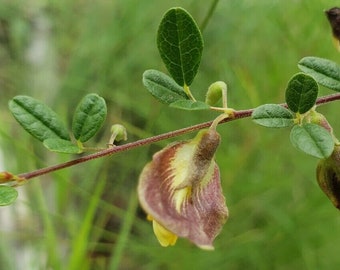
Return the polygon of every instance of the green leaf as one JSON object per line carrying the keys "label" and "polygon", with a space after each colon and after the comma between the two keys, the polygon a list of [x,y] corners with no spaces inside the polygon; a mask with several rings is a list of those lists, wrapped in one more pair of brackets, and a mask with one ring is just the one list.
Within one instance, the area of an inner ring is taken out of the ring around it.
{"label": "green leaf", "polygon": [[20,95],[15,97],[9,101],[9,108],[14,117],[24,129],[28,132],[34,137],[41,141],[50,138],[58,138],[62,139],[69,140],[69,135],[67,129],[66,129],[56,113],[46,105],[39,101],[31,97],[27,96]]}
{"label": "green leaf", "polygon": [[82,152],[82,149],[70,141],[61,139],[55,139],[51,138],[53,139],[47,139],[43,141],[44,146],[51,151],[55,152],[71,154],[77,154]]}
{"label": "green leaf", "polygon": [[205,103],[200,101],[186,100],[180,100],[170,104],[170,107],[186,110],[209,110],[210,108],[210,106]]}
{"label": "green leaf", "polygon": [[197,72],[201,59],[203,48],[203,39],[200,31],[195,21],[187,11],[178,7],[176,8],[172,8],[166,12],[158,28],[157,43],[160,55],[168,70],[171,75],[178,84],[182,86],[186,85],[190,86]]}
{"label": "green leaf", "polygon": [[0,206],[4,206],[12,204],[17,198],[18,197],[18,193],[16,189],[12,187],[8,186],[0,186]]}
{"label": "green leaf", "polygon": [[276,104],[265,104],[255,108],[255,109],[252,114],[252,120],[256,123],[263,126],[268,127],[280,128],[292,126],[294,123],[294,115],[287,109],[280,105]]}
{"label": "green leaf", "polygon": [[289,109],[296,113],[300,113],[301,114],[305,113],[312,108],[315,104],[317,98],[318,92],[318,86],[315,80],[311,76],[301,73],[299,73],[292,77],[288,84],[286,91],[286,101]]}
{"label": "green leaf", "polygon": [[72,124],[72,130],[75,138],[81,142],[85,142],[94,136],[101,127],[105,120],[107,113],[107,109],[106,104],[104,99],[96,94],[87,94],[81,101],[78,105],[75,111]]}
{"label": "green leaf", "polygon": [[330,60],[316,57],[305,57],[299,61],[298,66],[302,71],[312,76],[319,84],[336,91],[340,92],[340,66],[336,63]]}
{"label": "green leaf", "polygon": [[165,74],[159,71],[155,70],[146,70],[143,74],[143,83],[149,92],[157,99],[162,102],[166,104],[170,104],[176,101],[181,100],[188,99],[188,97],[185,93],[182,87],[177,84],[172,78]]}
{"label": "green leaf", "polygon": [[334,148],[334,144],[333,139],[330,133],[324,128],[318,125],[310,123],[308,123],[301,126],[299,125],[294,126],[291,131],[290,138],[291,141],[294,146],[307,154],[319,158],[326,158],[330,156]]}

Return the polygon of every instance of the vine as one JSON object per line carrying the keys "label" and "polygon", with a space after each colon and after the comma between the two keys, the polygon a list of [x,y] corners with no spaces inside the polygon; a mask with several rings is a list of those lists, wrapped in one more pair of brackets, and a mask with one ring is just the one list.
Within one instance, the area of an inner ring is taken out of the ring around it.
{"label": "vine", "polygon": [[[221,141],[215,127],[219,124],[250,117],[257,124],[271,128],[291,128],[290,137],[291,143],[299,150],[320,160],[317,169],[317,180],[321,188],[336,207],[340,209],[340,144],[325,116],[317,112],[317,107],[340,99],[339,93],[318,97],[319,85],[340,92],[340,66],[331,60],[315,57],[305,57],[298,62],[301,72],[293,75],[287,84],[284,104],[264,104],[252,109],[236,110],[228,106],[226,83],[220,81],[212,83],[206,93],[206,98],[203,102],[195,98],[195,94],[190,88],[199,68],[204,44],[201,31],[190,14],[182,8],[171,8],[164,15],[157,32],[157,44],[160,55],[170,75],[150,68],[143,73],[143,83],[149,93],[159,101],[171,107],[182,110],[212,110],[220,114],[213,120],[118,146],[114,143],[126,139],[126,129],[120,125],[113,125],[111,130],[112,134],[107,147],[96,152],[64,163],[19,174],[0,172],[0,205],[8,205],[14,202],[17,196],[16,187],[33,178],[95,159],[104,157],[192,132],[201,130],[192,140],[173,143],[155,154],[152,161],[146,165],[139,179],[138,191],[139,199],[143,208],[154,225],[154,231],[161,245],[166,246],[175,244],[178,236],[188,238],[198,246],[204,249],[213,249],[212,242],[229,216],[221,189],[218,166],[214,160],[214,155]],[[77,154],[94,150],[83,145],[99,131],[105,121],[107,112],[105,99],[92,92],[85,96],[79,103],[74,112],[71,131],[67,130],[56,112],[40,101],[28,96],[19,95],[9,101],[9,110],[20,125],[50,151],[72,154]],[[339,33],[334,30],[333,14],[338,14],[338,7],[325,11],[332,27],[334,36],[339,42]],[[205,20],[202,27],[206,25]]]}

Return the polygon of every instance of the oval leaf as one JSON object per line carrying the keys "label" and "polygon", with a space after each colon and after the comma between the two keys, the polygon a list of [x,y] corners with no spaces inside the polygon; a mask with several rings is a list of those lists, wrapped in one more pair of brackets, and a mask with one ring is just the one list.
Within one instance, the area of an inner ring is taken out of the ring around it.
{"label": "oval leaf", "polygon": [[80,148],[76,145],[71,142],[71,141],[59,139],[47,139],[43,141],[44,146],[51,151],[55,152],[71,154],[77,154],[82,152],[82,149]]}
{"label": "oval leaf", "polygon": [[188,97],[185,93],[182,87],[177,84],[172,78],[165,74],[159,71],[155,70],[146,70],[143,74],[143,83],[149,92],[157,99],[162,102],[166,104],[170,104],[176,101],[181,100],[188,99]]}
{"label": "oval leaf", "polygon": [[107,113],[107,109],[106,104],[104,99],[96,94],[87,94],[81,101],[78,105],[75,112],[73,119],[72,126],[72,130],[75,138],[81,142],[84,142],[92,138],[101,127],[106,117]]}
{"label": "oval leaf", "polygon": [[206,110],[210,109],[210,106],[205,103],[200,101],[186,100],[180,100],[170,104],[170,107],[186,110]]}
{"label": "oval leaf", "polygon": [[166,12],[158,28],[157,43],[161,58],[169,72],[176,82],[181,86],[185,85],[189,86],[192,82],[197,72],[201,59],[203,47],[203,39],[200,31],[195,21],[187,11],[181,8],[172,8]]}
{"label": "oval leaf", "polygon": [[340,92],[340,66],[336,63],[330,60],[316,57],[305,57],[299,61],[298,66],[302,71],[312,76],[319,84],[336,91]]}
{"label": "oval leaf", "polygon": [[20,95],[15,97],[9,101],[9,108],[14,117],[24,129],[28,132],[34,137],[41,141],[50,138],[58,138],[66,140],[69,140],[68,132],[61,121],[56,113],[46,105],[39,101],[33,98],[28,96],[24,96]]}
{"label": "oval leaf", "polygon": [[307,154],[319,158],[325,158],[329,157],[332,153],[334,148],[334,144],[333,139],[330,133],[324,128],[320,126],[315,124],[308,123],[301,126],[299,125],[294,126],[291,131],[290,138],[291,141],[294,146]]}
{"label": "oval leaf", "polygon": [[294,123],[294,117],[292,113],[287,109],[280,105],[276,104],[265,104],[256,108],[255,109],[252,114],[252,120],[256,123],[263,126],[268,127],[280,128],[292,126]]}
{"label": "oval leaf", "polygon": [[8,186],[0,186],[0,206],[4,206],[12,204],[17,198],[18,197],[18,193],[16,189],[12,187]]}
{"label": "oval leaf", "polygon": [[286,91],[286,101],[288,106],[293,112],[302,114],[305,113],[313,107],[316,101],[318,93],[318,86],[315,80],[311,76],[301,73],[299,73],[292,77],[288,84]]}

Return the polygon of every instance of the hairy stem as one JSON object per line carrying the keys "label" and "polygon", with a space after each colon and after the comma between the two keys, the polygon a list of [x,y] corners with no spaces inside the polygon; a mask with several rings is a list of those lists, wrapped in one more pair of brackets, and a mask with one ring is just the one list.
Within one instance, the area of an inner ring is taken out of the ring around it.
{"label": "hairy stem", "polygon": [[[115,154],[146,145],[148,145],[160,141],[179,136],[195,131],[205,128],[210,127],[213,121],[206,122],[195,125],[181,129],[158,135],[122,145],[110,148],[73,160],[67,162],[25,173],[18,175],[18,177],[22,178],[27,180],[62,169],[76,165],[82,163],[95,159]],[[243,110],[235,111],[233,117],[223,119],[223,120],[218,123],[220,124],[228,122],[239,119],[250,117],[254,109]],[[316,104],[319,105],[329,103],[336,100],[340,100],[340,93],[336,93],[338,94],[329,95],[318,98]],[[283,106],[288,106],[285,104],[280,104]]]}

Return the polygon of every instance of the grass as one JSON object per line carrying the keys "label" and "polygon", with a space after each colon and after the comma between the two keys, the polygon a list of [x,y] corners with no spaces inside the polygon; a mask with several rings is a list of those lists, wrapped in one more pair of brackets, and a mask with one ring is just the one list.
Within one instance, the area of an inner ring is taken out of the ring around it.
{"label": "grass", "polygon": [[[181,238],[173,248],[160,248],[153,234],[151,225],[137,203],[135,191],[139,173],[153,153],[169,142],[145,147],[45,176],[19,188],[21,196],[14,205],[0,209],[0,265],[2,269],[115,269],[290,269],[332,269],[340,264],[337,240],[340,236],[340,216],[317,186],[315,178],[316,159],[303,155],[289,144],[289,130],[270,130],[255,125],[248,119],[219,126],[223,142],[216,157],[221,169],[222,183],[230,213],[230,218],[215,243],[215,252],[201,251]],[[19,173],[68,160],[73,157],[50,153],[18,127],[7,108],[7,101],[15,95],[26,94],[45,101],[70,123],[75,104],[87,93],[95,92],[107,99],[109,114],[104,130],[92,141],[93,145],[104,146],[108,140],[110,126],[114,123],[128,123],[129,141],[213,119],[216,114],[203,112],[184,112],[172,109],[156,102],[142,86],[141,77],[144,70],[152,68],[164,71],[155,42],[157,27],[164,12],[170,7],[181,6],[187,9],[200,24],[204,22],[210,7],[215,1],[125,1],[52,1],[44,3],[28,2],[24,5],[18,0],[5,2],[0,8],[0,17],[5,23],[0,26],[0,122],[0,143],[6,170]],[[229,106],[238,109],[252,108],[265,103],[280,103],[284,101],[284,90],[289,79],[298,71],[297,63],[302,57],[310,55],[337,60],[339,56],[332,43],[330,32],[323,10],[333,6],[335,2],[323,0],[275,1],[256,1],[242,0],[238,1],[219,1],[213,14],[204,30],[205,47],[201,67],[192,88],[196,96],[203,98],[207,88],[213,81],[224,80],[229,84]],[[337,103],[319,108],[333,125],[336,134],[340,134],[337,119]],[[48,49],[41,49],[42,59],[28,60],[27,55],[33,43],[39,39]],[[325,89],[321,89],[322,95],[330,92]],[[192,134],[178,139],[191,138]]]}

